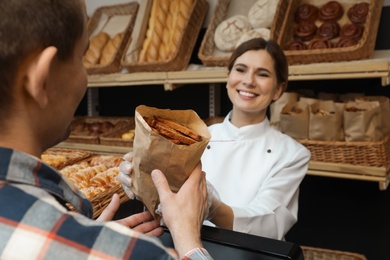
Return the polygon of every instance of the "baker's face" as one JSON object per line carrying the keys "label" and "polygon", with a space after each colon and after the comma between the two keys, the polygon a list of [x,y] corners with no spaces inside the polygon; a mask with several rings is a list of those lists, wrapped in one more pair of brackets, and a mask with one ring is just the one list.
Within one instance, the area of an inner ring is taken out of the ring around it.
{"label": "baker's face", "polygon": [[233,109],[246,113],[255,113],[265,117],[267,108],[273,100],[277,100],[281,94],[282,88],[277,82],[276,73],[274,69],[274,62],[271,56],[264,50],[251,50],[246,52],[237,58],[228,76],[227,83],[228,96],[233,104]]}
{"label": "baker's face", "polygon": [[86,28],[84,28],[83,36],[77,42],[72,57],[64,61],[55,60],[56,64],[52,70],[50,78],[50,84],[53,90],[50,94],[50,100],[52,109],[51,114],[51,120],[53,120],[56,127],[53,131],[52,135],[57,137],[50,146],[66,139],[69,135],[70,131],[70,124],[73,118],[75,112],[86,92],[87,84],[87,73],[82,62],[83,57],[88,47],[89,41]]}

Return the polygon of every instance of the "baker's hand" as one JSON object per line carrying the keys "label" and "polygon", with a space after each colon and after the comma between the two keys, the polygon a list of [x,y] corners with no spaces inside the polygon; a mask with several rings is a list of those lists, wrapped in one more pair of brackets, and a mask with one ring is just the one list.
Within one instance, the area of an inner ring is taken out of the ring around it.
{"label": "baker's hand", "polygon": [[131,189],[132,180],[130,176],[133,169],[132,160],[133,162],[133,154],[134,153],[130,152],[123,156],[124,161],[121,162],[119,168],[120,168],[120,172],[117,176],[117,180],[121,183],[124,190],[127,195],[130,199],[134,199],[135,196]]}
{"label": "baker's hand", "polygon": [[205,220],[210,220],[214,217],[218,210],[222,205],[219,194],[213,185],[208,181],[206,181],[207,183],[207,191],[208,195],[207,200],[207,206],[205,214]]}

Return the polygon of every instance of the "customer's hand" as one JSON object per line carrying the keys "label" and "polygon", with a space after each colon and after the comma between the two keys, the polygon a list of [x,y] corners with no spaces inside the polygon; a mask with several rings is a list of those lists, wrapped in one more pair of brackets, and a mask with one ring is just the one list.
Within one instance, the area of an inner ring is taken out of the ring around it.
{"label": "customer's hand", "polygon": [[133,168],[132,162],[133,160],[133,154],[134,153],[130,152],[123,156],[124,161],[121,162],[119,167],[120,171],[118,175],[117,174],[117,179],[122,185],[123,189],[127,195],[130,199],[134,199],[135,196],[131,189],[132,180],[130,176],[132,172]]}
{"label": "customer's hand", "polygon": [[182,258],[189,251],[202,245],[200,238],[200,232],[204,218],[207,205],[207,189],[205,175],[201,170],[201,166],[200,162],[177,193],[173,193],[170,189],[167,180],[164,175],[160,170],[154,170],[151,174],[153,181],[158,191],[161,205],[162,215],[164,222],[172,234],[173,241],[176,249]]}
{"label": "customer's hand", "polygon": [[[138,213],[122,219],[116,220],[114,221],[120,224],[141,233],[152,236],[160,236],[163,234],[163,230],[158,222],[154,220],[152,215],[147,211]],[[100,216],[95,221],[111,221],[119,208],[120,204],[119,196],[116,194],[114,194],[110,203],[104,210]]]}

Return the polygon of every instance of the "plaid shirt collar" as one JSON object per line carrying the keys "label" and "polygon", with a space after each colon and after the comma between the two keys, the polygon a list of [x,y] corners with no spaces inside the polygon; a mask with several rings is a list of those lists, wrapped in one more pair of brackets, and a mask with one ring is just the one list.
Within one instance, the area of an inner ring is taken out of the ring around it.
{"label": "plaid shirt collar", "polygon": [[22,152],[7,148],[0,147],[0,182],[7,182],[31,185],[42,188],[57,198],[60,202],[62,204],[70,203],[76,210],[87,217],[92,218],[93,214],[93,209],[89,200],[85,198],[79,190],[68,180],[62,177],[62,175],[55,169],[45,163],[40,159]]}

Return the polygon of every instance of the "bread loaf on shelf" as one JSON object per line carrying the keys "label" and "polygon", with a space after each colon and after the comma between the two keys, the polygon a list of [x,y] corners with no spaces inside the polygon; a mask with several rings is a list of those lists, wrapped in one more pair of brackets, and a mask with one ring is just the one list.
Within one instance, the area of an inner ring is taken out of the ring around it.
{"label": "bread loaf on shelf", "polygon": [[99,64],[104,65],[106,65],[110,63],[113,59],[118,50],[123,38],[124,34],[123,32],[116,34],[114,37],[107,42],[102,51],[102,52]]}
{"label": "bread loaf on shelf", "polygon": [[89,67],[93,66],[99,63],[99,61],[101,57],[102,51],[104,47],[110,39],[110,37],[107,33],[103,32],[98,33],[98,34],[91,38],[90,43],[89,49],[87,51],[84,57],[83,62],[84,66]]}

